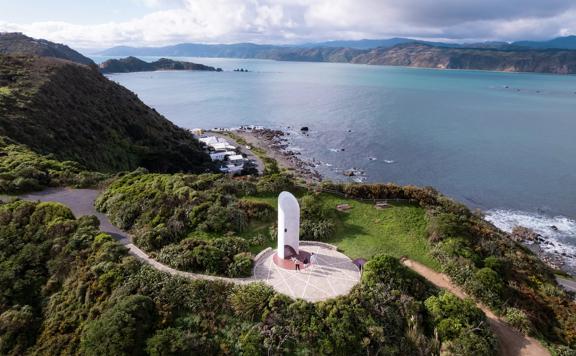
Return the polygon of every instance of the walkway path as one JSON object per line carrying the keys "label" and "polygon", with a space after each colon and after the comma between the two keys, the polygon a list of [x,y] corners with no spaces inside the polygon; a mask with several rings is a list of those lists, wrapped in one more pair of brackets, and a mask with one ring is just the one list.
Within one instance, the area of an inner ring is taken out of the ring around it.
{"label": "walkway path", "polygon": [[230,278],[180,271],[163,264],[151,258],[142,250],[133,244],[132,238],[129,234],[113,225],[106,215],[98,212],[94,207],[94,203],[100,192],[99,190],[91,189],[50,188],[43,191],[22,195],[18,197],[24,200],[48,202],[48,201],[61,203],[69,207],[76,217],[88,215],[95,215],[100,221],[100,230],[111,235],[127,248],[130,254],[145,263],[160,271],[179,276],[185,277],[191,279],[217,280],[237,284],[244,284],[258,281],[252,278]]}
{"label": "walkway path", "polygon": [[[522,334],[507,324],[495,315],[492,311],[478,302],[477,306],[484,312],[493,331],[499,340],[500,354],[504,356],[533,356],[550,355],[549,351],[535,339]],[[459,297],[465,299],[467,296],[460,287],[453,284],[447,276],[437,272],[415,261],[404,259],[403,264],[419,274],[438,287],[449,291]]]}

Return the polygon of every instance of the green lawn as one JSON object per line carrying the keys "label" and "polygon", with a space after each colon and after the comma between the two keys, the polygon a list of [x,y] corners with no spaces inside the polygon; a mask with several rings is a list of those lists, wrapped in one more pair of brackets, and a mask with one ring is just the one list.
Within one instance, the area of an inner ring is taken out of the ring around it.
{"label": "green lawn", "polygon": [[[333,237],[326,242],[336,245],[344,253],[352,259],[362,257],[368,259],[375,255],[385,253],[396,257],[407,256],[432,268],[438,270],[440,265],[430,256],[425,233],[426,226],[424,209],[411,205],[395,205],[385,210],[378,210],[370,203],[364,203],[349,199],[345,199],[328,194],[321,194],[324,204],[335,211],[337,228]],[[264,223],[254,223],[244,235],[253,235],[259,233],[268,234],[268,227],[274,222]],[[277,196],[261,196],[245,198],[251,200],[265,202],[276,208],[277,204]],[[336,211],[336,204],[346,203],[351,205],[352,209],[345,213]],[[270,241],[269,246],[274,247],[275,241]],[[254,249],[258,250],[268,246],[259,246]]]}

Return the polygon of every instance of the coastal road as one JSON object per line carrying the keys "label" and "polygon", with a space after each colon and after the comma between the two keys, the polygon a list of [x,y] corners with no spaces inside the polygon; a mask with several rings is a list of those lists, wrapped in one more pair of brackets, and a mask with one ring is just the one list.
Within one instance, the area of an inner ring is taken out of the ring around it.
{"label": "coastal road", "polygon": [[560,277],[557,277],[557,282],[565,289],[570,292],[575,292],[576,294],[576,281],[574,280],[564,278]]}

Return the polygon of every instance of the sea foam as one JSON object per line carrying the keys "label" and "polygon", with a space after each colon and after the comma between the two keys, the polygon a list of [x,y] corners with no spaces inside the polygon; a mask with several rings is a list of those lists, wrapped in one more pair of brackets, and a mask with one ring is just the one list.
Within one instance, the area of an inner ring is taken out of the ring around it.
{"label": "sea foam", "polygon": [[515,226],[520,226],[528,228],[541,235],[546,241],[539,245],[544,251],[562,255],[566,263],[572,266],[576,266],[576,221],[567,217],[561,216],[552,217],[540,214],[513,210],[497,209],[493,209],[486,212],[485,219],[497,227],[506,232],[512,232]]}

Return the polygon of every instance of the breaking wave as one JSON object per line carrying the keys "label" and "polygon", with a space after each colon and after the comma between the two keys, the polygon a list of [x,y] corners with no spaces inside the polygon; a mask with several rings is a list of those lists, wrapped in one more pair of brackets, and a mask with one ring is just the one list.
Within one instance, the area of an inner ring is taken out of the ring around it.
{"label": "breaking wave", "polygon": [[561,216],[552,217],[540,214],[520,211],[500,209],[493,209],[486,212],[485,219],[504,231],[511,232],[515,226],[520,226],[528,228],[541,235],[546,241],[539,245],[544,251],[562,255],[566,263],[572,266],[576,266],[576,221],[567,217]]}

